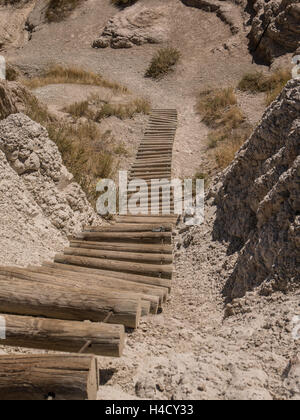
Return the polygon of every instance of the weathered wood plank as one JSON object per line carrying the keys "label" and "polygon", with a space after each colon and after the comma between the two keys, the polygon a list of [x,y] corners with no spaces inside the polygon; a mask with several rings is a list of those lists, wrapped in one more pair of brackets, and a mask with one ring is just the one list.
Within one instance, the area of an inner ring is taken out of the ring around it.
{"label": "weathered wood plank", "polygon": [[41,349],[64,352],[78,353],[88,341],[91,344],[85,348],[84,353],[101,356],[120,357],[123,352],[125,341],[125,330],[123,325],[118,325],[99,323],[83,322],[48,319],[23,316],[18,316],[6,314],[0,314],[1,318],[5,320],[5,330],[6,338],[0,341],[1,345],[6,346],[22,347],[36,349]]}
{"label": "weathered wood plank", "polygon": [[60,400],[96,400],[99,386],[99,371],[96,358],[91,356],[71,355],[14,355],[0,356],[0,400],[45,400],[49,399]]}

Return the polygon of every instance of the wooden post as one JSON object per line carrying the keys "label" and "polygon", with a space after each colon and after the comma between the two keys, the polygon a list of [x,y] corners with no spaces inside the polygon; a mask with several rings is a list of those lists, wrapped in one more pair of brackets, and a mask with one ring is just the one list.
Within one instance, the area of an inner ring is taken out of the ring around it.
{"label": "wooden post", "polygon": [[7,346],[22,347],[36,349],[41,349],[64,352],[78,353],[88,341],[90,345],[86,347],[84,353],[102,356],[119,357],[122,355],[125,343],[125,330],[123,325],[116,325],[100,323],[82,322],[47,319],[4,314],[0,314],[0,317],[5,320],[5,328],[6,338],[0,341],[0,345]]}
{"label": "wooden post", "polygon": [[96,284],[97,286],[101,286],[109,288],[113,290],[118,290],[122,291],[129,292],[141,293],[145,295],[156,296],[159,298],[159,304],[161,305],[166,299],[168,295],[168,289],[163,287],[149,285],[136,283],[129,281],[124,280],[105,276],[96,273],[92,274],[85,273],[83,277],[79,272],[72,270],[68,271],[64,270],[59,270],[59,268],[41,267],[37,267],[29,266],[26,270],[33,273],[40,274],[44,274],[56,277],[63,279],[72,280],[72,279],[80,281],[83,285]]}
{"label": "wooden post", "polygon": [[115,271],[119,272],[136,274],[155,277],[155,276],[168,279],[172,278],[173,269],[172,265],[162,265],[146,264],[131,262],[120,261],[110,260],[105,260],[98,258],[91,258],[83,256],[75,256],[69,255],[59,254],[55,256],[55,262],[65,264],[78,265],[84,267],[104,269]]}
{"label": "wooden post", "polygon": [[0,267],[0,275],[8,276],[8,278],[12,277],[33,282],[37,282],[39,286],[49,286],[58,287],[67,290],[72,290],[86,294],[95,296],[99,296],[99,301],[103,300],[103,298],[112,298],[121,297],[129,300],[133,298],[137,300],[141,299],[142,315],[144,316],[148,315],[151,309],[153,313],[157,313],[159,304],[159,297],[141,293],[137,293],[135,290],[127,291],[129,290],[111,289],[108,285],[104,286],[100,285],[95,279],[88,279],[84,282],[82,278],[61,278],[57,275],[56,277],[42,273],[31,272],[30,270],[16,267]]}
{"label": "wooden post", "polygon": [[170,292],[171,288],[171,280],[157,277],[154,277],[125,273],[109,270],[103,270],[95,268],[91,268],[68,264],[47,262],[44,262],[42,266],[52,268],[57,268],[61,270],[76,272],[84,274],[83,275],[87,274],[98,275],[104,276],[110,278],[116,278],[133,282],[150,285],[161,286],[168,289]]}
{"label": "wooden post", "polygon": [[0,356],[0,401],[11,400],[96,400],[99,387],[99,372],[96,358],[91,356],[71,355],[15,355]]}
{"label": "wooden post", "polygon": [[85,294],[82,290],[74,291],[70,287],[65,289],[51,285],[43,284],[39,285],[36,281],[23,280],[17,278],[0,275],[0,312],[4,313],[20,315],[39,316],[49,318],[81,321],[88,320],[96,322],[102,322],[110,311],[114,314],[110,317],[109,323],[116,324],[122,324],[131,328],[137,328],[140,319],[141,311],[141,300],[135,297],[131,298],[126,294],[118,293],[97,295],[89,294]]}

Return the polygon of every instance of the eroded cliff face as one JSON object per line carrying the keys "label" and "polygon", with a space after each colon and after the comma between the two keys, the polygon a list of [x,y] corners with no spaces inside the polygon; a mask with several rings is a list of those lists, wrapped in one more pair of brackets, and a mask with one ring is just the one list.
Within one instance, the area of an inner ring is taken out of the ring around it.
{"label": "eroded cliff face", "polygon": [[53,226],[66,235],[73,234],[82,230],[84,225],[97,223],[97,217],[80,186],[73,181],[73,177],[63,164],[61,156],[57,147],[50,139],[46,129],[23,114],[14,114],[0,122],[0,149],[4,154],[9,164],[22,180],[28,191],[42,210],[44,216],[50,220]]}
{"label": "eroded cliff face", "polygon": [[32,120],[22,113],[26,111],[28,101],[33,99],[31,93],[21,85],[15,82],[0,81],[0,248],[0,264],[25,265],[39,263],[50,258],[58,251],[67,245],[67,235],[73,235],[82,230],[85,225],[102,223],[100,219],[93,210],[80,186],[74,182],[73,177],[63,164],[61,156],[57,147],[50,139],[46,129]]}
{"label": "eroded cliff face", "polygon": [[300,45],[300,5],[299,0],[249,0],[248,3],[255,16],[252,22],[252,28],[249,36],[251,48],[254,52],[255,57],[268,65],[277,57],[289,53],[295,52]]}
{"label": "eroded cliff face", "polygon": [[242,148],[233,163],[226,171],[216,198],[218,209],[215,227],[215,238],[231,241],[232,250],[242,249],[233,273],[230,278],[225,289],[226,294],[231,298],[241,297],[248,291],[260,285],[262,294],[268,294],[275,290],[287,290],[294,287],[299,287],[300,280],[299,269],[300,239],[300,80],[294,80],[289,83],[280,96],[267,110],[260,124]]}

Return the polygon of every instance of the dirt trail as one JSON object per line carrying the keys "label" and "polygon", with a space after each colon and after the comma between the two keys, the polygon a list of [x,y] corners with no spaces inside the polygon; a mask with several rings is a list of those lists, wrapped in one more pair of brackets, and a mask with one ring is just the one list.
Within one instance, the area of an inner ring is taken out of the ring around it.
{"label": "dirt trail", "polygon": [[[289,388],[282,385],[287,382],[282,376],[288,365],[288,361],[297,350],[297,343],[292,337],[290,320],[293,316],[299,297],[285,297],[280,294],[258,299],[249,295],[244,311],[240,315],[224,320],[224,303],[221,291],[227,276],[234,264],[235,256],[228,257],[225,246],[212,240],[212,226],[215,215],[215,208],[208,205],[205,224],[200,227],[194,227],[188,235],[176,239],[175,252],[176,267],[171,299],[161,315],[150,317],[142,322],[140,328],[134,333],[129,335],[124,357],[119,360],[100,359],[104,386],[100,388],[99,399],[132,399],[139,398],[152,399],[249,400],[253,399],[266,400],[290,398]],[[182,246],[178,249],[178,241]]]}

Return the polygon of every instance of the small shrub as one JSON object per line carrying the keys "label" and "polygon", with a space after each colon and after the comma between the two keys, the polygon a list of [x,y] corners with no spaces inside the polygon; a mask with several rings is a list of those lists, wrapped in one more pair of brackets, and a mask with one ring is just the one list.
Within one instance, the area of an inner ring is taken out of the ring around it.
{"label": "small shrub", "polygon": [[196,108],[198,113],[202,115],[203,122],[212,127],[218,125],[218,121],[224,116],[224,111],[228,110],[229,112],[231,107],[237,104],[237,99],[233,88],[224,88],[226,89],[209,90],[202,92],[199,97]]}
{"label": "small shrub", "polygon": [[49,23],[50,22],[59,22],[63,20],[69,16],[84,0],[50,0],[46,12],[46,17]]}
{"label": "small shrub", "polygon": [[236,154],[249,137],[252,131],[252,127],[246,126],[238,130],[237,130],[230,135],[227,139],[219,144],[216,150],[215,154],[217,163],[219,168],[223,169],[227,167],[234,159]]}
{"label": "small shrub", "polygon": [[262,72],[257,72],[253,73],[249,73],[245,74],[241,80],[238,85],[238,89],[242,91],[254,93],[260,92],[264,91],[262,89],[261,80],[264,76]]}
{"label": "small shrub", "polygon": [[260,72],[246,74],[239,83],[238,87],[241,91],[245,91],[253,93],[266,93],[266,104],[268,105],[275,100],[282,90],[287,83],[292,77],[291,70],[287,69],[276,69],[273,73],[269,75],[265,75],[264,73]]}
{"label": "small shrub", "polygon": [[246,118],[242,111],[237,104],[237,98],[233,88],[227,88],[223,89],[208,90],[201,93],[197,104],[197,110],[203,117],[203,121],[212,129],[208,135],[208,149],[215,149],[215,156],[218,167],[223,169],[231,163],[236,153],[251,133],[252,127],[247,123]]}
{"label": "small shrub", "polygon": [[92,95],[85,101],[80,102],[76,102],[65,108],[62,110],[70,114],[74,117],[85,117],[96,122],[99,122],[103,119],[112,116],[122,119],[132,118],[135,114],[140,113],[145,114],[149,114],[151,110],[151,106],[149,102],[143,99],[136,99],[132,101],[127,104],[112,104],[102,101],[98,95]]}
{"label": "small shrub", "polygon": [[23,84],[29,88],[33,89],[45,86],[51,84],[79,84],[86,85],[99,86],[111,89],[117,92],[128,92],[127,88],[116,83],[105,80],[103,77],[93,72],[78,68],[74,67],[66,67],[58,65],[55,65],[44,71],[44,73],[40,76],[32,79],[28,79],[22,80]]}
{"label": "small shrub", "polygon": [[110,137],[105,133],[101,133],[97,125],[91,121],[79,124],[73,124],[63,121],[58,120],[49,113],[46,107],[40,104],[36,98],[31,97],[27,99],[26,114],[33,120],[41,124],[47,129],[50,139],[57,145],[62,157],[64,164],[73,175],[76,182],[78,182],[87,196],[91,203],[95,204],[96,198],[96,184],[99,179],[104,178],[110,178],[115,168],[114,160],[110,150]]}
{"label": "small shrub", "polygon": [[74,117],[80,118],[81,117],[87,116],[90,114],[89,111],[89,103],[86,99],[86,101],[79,102],[75,102],[75,103],[68,106],[63,109],[64,111],[68,113]]}
{"label": "small shrub", "polygon": [[173,48],[162,48],[155,54],[145,75],[146,77],[150,77],[156,79],[161,77],[170,72],[180,59],[181,54],[177,49]]}
{"label": "small shrub", "polygon": [[151,110],[151,106],[149,102],[143,99],[137,99],[127,104],[121,104],[117,105],[108,103],[102,105],[101,109],[96,113],[95,121],[100,121],[105,118],[112,116],[122,119],[126,119],[131,118],[138,113],[149,114]]}
{"label": "small shrub", "polygon": [[16,81],[19,77],[19,73],[12,65],[8,64],[6,68],[6,80],[11,81]]}

